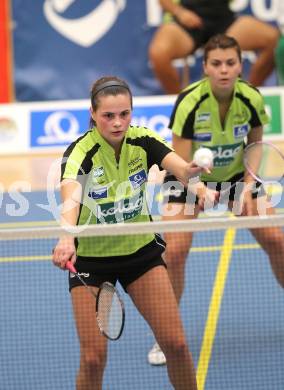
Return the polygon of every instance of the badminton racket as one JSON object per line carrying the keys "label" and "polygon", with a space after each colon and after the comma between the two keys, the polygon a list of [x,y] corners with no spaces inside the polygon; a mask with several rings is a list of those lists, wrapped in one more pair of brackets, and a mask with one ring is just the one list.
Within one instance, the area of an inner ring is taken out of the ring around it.
{"label": "badminton racket", "polygon": [[91,287],[87,285],[75,268],[72,262],[68,261],[66,264],[66,268],[79,279],[82,284],[87,290],[91,295],[95,301],[96,315],[97,322],[100,332],[106,337],[111,340],[118,340],[122,334],[124,326],[125,320],[125,313],[124,304],[117,289],[116,289],[114,285],[109,282],[105,282],[101,284],[97,293],[95,293]]}
{"label": "badminton racket", "polygon": [[[255,181],[264,184],[268,184],[272,182],[281,182],[284,176],[284,154],[277,146],[270,142],[266,141],[258,141],[250,144],[244,149],[244,155],[243,159],[245,168]],[[220,191],[220,199],[224,197],[224,195],[231,191],[239,182],[237,182],[232,184],[229,188]]]}

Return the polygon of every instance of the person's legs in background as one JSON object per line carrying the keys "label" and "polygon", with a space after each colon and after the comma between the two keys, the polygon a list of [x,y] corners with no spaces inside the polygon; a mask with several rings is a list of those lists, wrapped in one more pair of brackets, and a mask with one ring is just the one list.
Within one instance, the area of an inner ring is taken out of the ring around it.
{"label": "person's legs in background", "polygon": [[227,29],[226,34],[235,38],[238,42],[242,50],[247,51],[255,51],[257,55],[257,58],[254,64],[252,64],[248,80],[253,86],[261,86],[269,75],[270,75],[275,67],[274,54],[279,37],[279,33],[278,29],[267,23],[261,21],[251,16],[241,16],[236,19],[236,21]]}
{"label": "person's legs in background", "polygon": [[[270,262],[271,268],[273,272],[276,279],[281,287],[284,288],[284,234],[283,230],[279,227],[265,227],[267,228],[252,229],[250,230],[253,235],[262,248],[267,254]],[[263,215],[267,216],[275,214],[275,210],[270,204],[265,197],[260,197],[257,199],[255,199],[254,206],[254,215]]]}
{"label": "person's legs in background", "polygon": [[[177,301],[179,303],[183,293],[185,280],[185,268],[187,256],[188,256],[192,241],[192,233],[188,232],[181,232],[177,233],[165,233],[164,238],[166,243],[165,260],[167,264],[169,276],[172,284]],[[196,206],[194,212],[187,214],[185,208],[188,207],[180,203],[170,203],[164,206],[164,210],[163,221],[171,221],[173,220],[178,221],[186,219],[196,219],[199,212],[198,206]],[[159,344],[156,341],[148,354],[148,362],[152,365],[161,365],[166,363],[166,359],[164,354],[160,348]]]}
{"label": "person's legs in background", "polygon": [[163,89],[166,94],[175,94],[179,93],[182,87],[180,77],[178,70],[173,66],[173,59],[184,58],[193,53],[195,49],[195,45],[194,41],[186,31],[178,25],[174,23],[165,23],[160,26],[156,32],[152,41],[149,47],[149,57],[155,76],[159,81]]}

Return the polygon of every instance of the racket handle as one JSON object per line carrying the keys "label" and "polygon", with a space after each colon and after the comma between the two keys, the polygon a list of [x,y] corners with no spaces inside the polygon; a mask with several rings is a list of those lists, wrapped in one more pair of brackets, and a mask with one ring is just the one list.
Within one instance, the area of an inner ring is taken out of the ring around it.
{"label": "racket handle", "polygon": [[72,262],[70,261],[69,260],[66,264],[66,269],[68,269],[71,273],[76,274],[77,274],[77,272]]}

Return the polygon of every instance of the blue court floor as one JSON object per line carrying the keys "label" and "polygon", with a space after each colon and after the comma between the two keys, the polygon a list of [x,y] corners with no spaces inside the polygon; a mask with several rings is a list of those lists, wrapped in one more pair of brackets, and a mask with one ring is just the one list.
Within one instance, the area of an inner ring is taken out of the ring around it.
{"label": "blue court floor", "polygon": [[[284,389],[284,292],[274,279],[266,256],[247,230],[229,231],[216,231],[196,234],[186,268],[186,287],[181,306],[181,311],[190,347],[196,366],[199,390],[280,390]],[[55,268],[50,262],[50,255],[54,240],[0,242],[0,361],[0,390],[66,390],[75,389],[75,376],[79,361],[79,348],[67,285],[67,273]],[[124,334],[118,342],[109,342],[109,354],[103,390],[167,390],[172,388],[168,380],[165,367],[152,367],[147,362],[147,354],[153,343],[153,336],[147,325],[137,312],[127,295],[122,293],[126,306],[126,324]],[[0,214],[1,228],[9,226],[44,226],[53,223],[53,217],[44,206],[37,206],[46,204],[46,194],[42,192],[25,193],[28,205],[25,215],[20,216],[10,215],[15,203],[8,194],[4,194]]]}

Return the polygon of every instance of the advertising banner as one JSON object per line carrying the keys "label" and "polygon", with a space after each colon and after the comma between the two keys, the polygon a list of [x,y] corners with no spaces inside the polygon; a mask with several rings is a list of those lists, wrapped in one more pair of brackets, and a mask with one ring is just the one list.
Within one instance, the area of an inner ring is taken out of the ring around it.
{"label": "advertising banner", "polygon": [[[96,79],[104,75],[116,75],[127,80],[135,96],[142,96],[162,94],[160,87],[153,74],[148,58],[148,50],[149,44],[157,27],[162,21],[162,13],[158,0],[12,0],[13,30],[14,76],[16,101],[40,101],[80,99],[86,99],[92,84]],[[233,0],[231,5],[235,12],[251,14],[269,23],[275,23],[277,4],[278,0]],[[197,56],[192,57],[191,70],[191,82],[201,76],[201,58]],[[254,56],[246,58],[246,63],[252,60]]]}
{"label": "advertising banner", "polygon": [[284,102],[283,98],[283,94],[276,93],[272,95],[268,95],[264,96],[265,103],[266,107],[266,109],[271,119],[269,124],[264,127],[264,131],[265,135],[270,136],[274,136],[281,135],[282,133],[282,127],[283,119],[281,113],[281,109],[283,110],[282,102]]}
{"label": "advertising banner", "polygon": [[114,74],[127,80],[131,86],[134,95],[147,95],[154,87],[154,82],[151,70],[148,65],[147,51],[154,27],[147,25],[145,1],[135,0],[38,0],[13,0],[14,34],[14,75],[17,101],[37,101],[61,99],[78,99],[87,98],[87,94],[95,80],[103,75]]}
{"label": "advertising banner", "polygon": [[0,154],[10,154],[25,153],[29,151],[30,147],[29,134],[30,136],[29,127],[29,120],[30,114],[28,105],[23,104],[0,104]]}
{"label": "advertising banner", "polygon": [[[90,116],[89,107],[90,103],[89,100],[79,100],[75,101],[43,102],[9,104],[0,106],[0,154],[5,154],[39,152],[50,152],[63,151],[71,142],[75,140],[83,134],[89,129],[89,122]],[[175,96],[162,96],[134,97],[134,107],[132,117],[132,124],[147,127],[155,131],[168,141],[171,142],[171,132],[168,128],[170,116],[173,106],[175,100]],[[261,89],[265,100],[266,109],[271,119],[270,124],[264,127],[265,138],[273,140],[284,139],[284,132],[283,128],[284,118],[284,89],[275,87],[273,88],[266,87]]]}
{"label": "advertising banner", "polygon": [[[64,148],[87,131],[89,127],[89,121],[90,117],[89,108],[89,101],[84,100],[80,101],[47,103],[37,104],[36,108],[31,105],[29,114],[30,120],[30,127],[29,146],[31,150],[43,151]],[[134,106],[131,124],[148,127],[156,131],[168,141],[171,142],[171,132],[168,128],[169,118],[172,108],[174,100],[174,96],[167,96],[159,97],[156,96],[152,97],[142,97],[134,98]]]}

